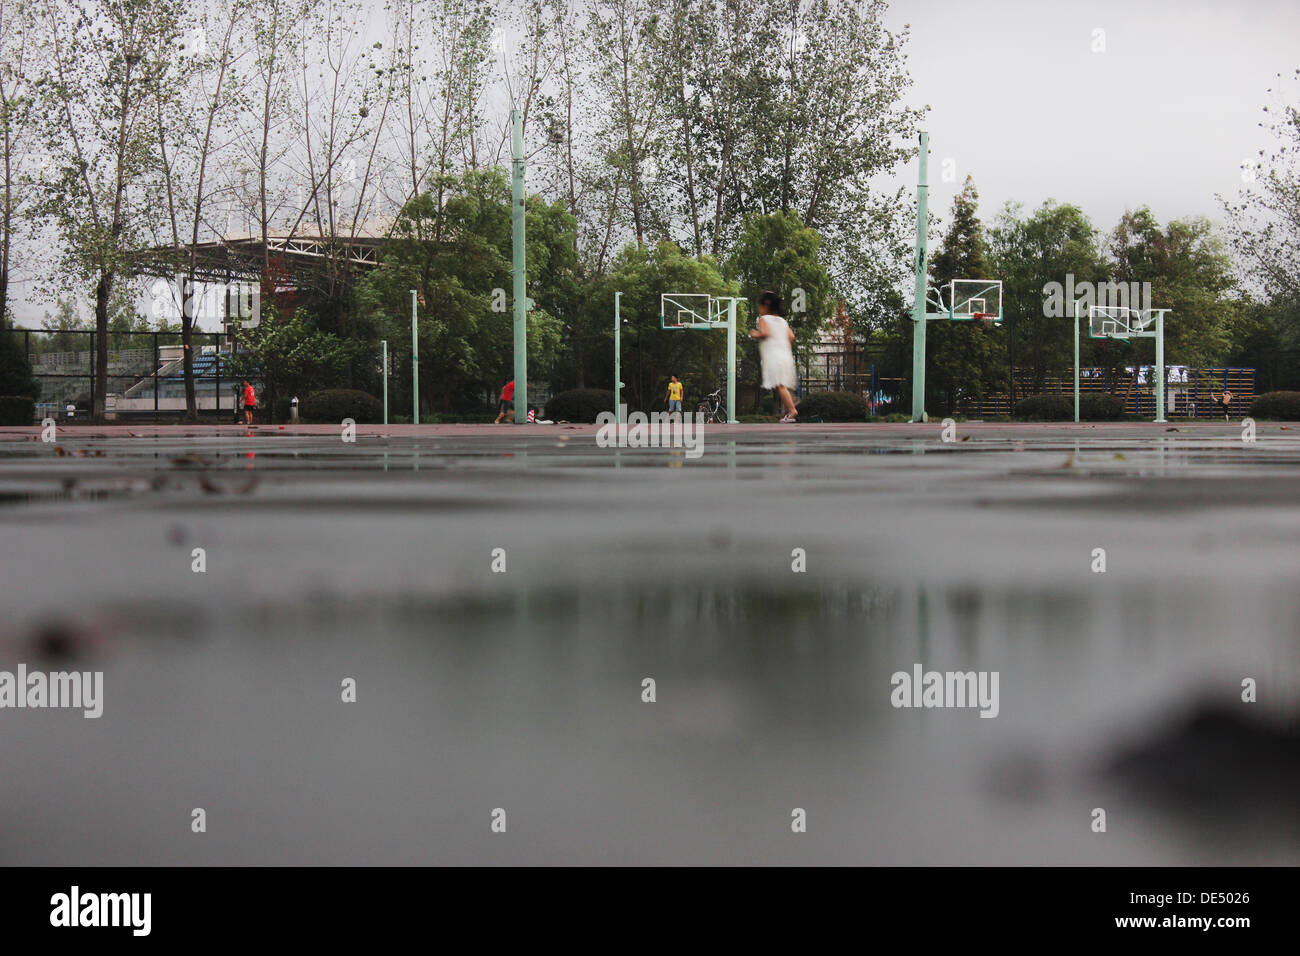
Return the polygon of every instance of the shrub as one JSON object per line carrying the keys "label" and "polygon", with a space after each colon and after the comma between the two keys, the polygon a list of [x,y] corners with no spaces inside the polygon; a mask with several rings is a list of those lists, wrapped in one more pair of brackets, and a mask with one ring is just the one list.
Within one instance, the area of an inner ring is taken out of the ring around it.
{"label": "shrub", "polygon": [[[1013,419],[1039,421],[1074,421],[1074,401],[1072,395],[1038,395],[1019,400],[1014,408]],[[1112,395],[1104,393],[1080,395],[1080,421],[1116,421],[1124,418],[1124,407],[1121,400]]]}
{"label": "shrub", "polygon": [[34,403],[31,398],[24,396],[16,396],[2,395],[0,399],[0,425],[6,426],[25,425],[33,424],[34,418]]}
{"label": "shrub", "polygon": [[1041,421],[1072,421],[1074,416],[1073,401],[1072,397],[1056,395],[1036,395],[1019,400],[1013,409],[1013,417],[1020,420]]}
{"label": "shrub", "polygon": [[600,412],[614,412],[614,396],[612,390],[592,389],[574,389],[557,394],[551,397],[546,405],[544,417],[551,420],[584,423],[595,423]]}
{"label": "shrub", "polygon": [[329,389],[314,393],[300,403],[300,416],[305,423],[337,424],[347,417],[358,423],[380,423],[382,419],[382,404],[378,399],[362,391],[345,389]]}
{"label": "shrub", "polygon": [[815,417],[827,422],[866,421],[866,401],[859,395],[848,392],[817,392],[806,394],[798,404],[798,418],[802,421],[810,420]]}
{"label": "shrub", "polygon": [[[1108,393],[1080,394],[1080,421],[1118,421],[1124,418],[1125,410],[1122,400]],[[1071,419],[1072,417],[1072,396],[1071,398]]]}
{"label": "shrub", "polygon": [[1273,391],[1256,396],[1250,407],[1250,416],[1254,418],[1291,421],[1300,421],[1300,391]]}

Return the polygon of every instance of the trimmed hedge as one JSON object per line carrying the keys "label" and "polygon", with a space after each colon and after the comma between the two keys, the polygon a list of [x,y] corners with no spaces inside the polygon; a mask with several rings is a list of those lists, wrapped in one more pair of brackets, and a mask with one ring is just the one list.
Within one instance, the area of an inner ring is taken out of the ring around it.
{"label": "trimmed hedge", "polygon": [[1292,421],[1300,421],[1300,391],[1274,391],[1257,395],[1250,406],[1250,418]]}
{"label": "trimmed hedge", "polygon": [[573,389],[552,396],[546,404],[544,417],[557,422],[562,421],[578,423],[595,423],[600,412],[614,412],[614,395],[612,390],[592,389]]}
{"label": "trimmed hedge", "polygon": [[34,403],[31,398],[24,396],[6,396],[0,396],[0,425],[11,426],[32,425],[34,420]]}
{"label": "trimmed hedge", "polygon": [[380,401],[367,393],[358,390],[340,389],[330,389],[313,393],[300,403],[300,416],[305,423],[336,424],[349,417],[359,424],[373,424],[382,422],[383,409]]}
{"label": "trimmed hedge", "polygon": [[1095,394],[1080,394],[1080,417],[1082,421],[1118,421],[1123,419],[1125,415],[1125,408],[1122,400],[1108,393]]}
{"label": "trimmed hedge", "polygon": [[1013,418],[1022,420],[1039,421],[1073,421],[1074,414],[1072,397],[1053,395],[1038,395],[1025,398],[1017,402],[1013,410]]}
{"label": "trimmed hedge", "polygon": [[867,407],[863,397],[854,393],[838,391],[836,392],[816,392],[805,394],[797,405],[798,421],[807,421],[817,417],[826,422],[866,421]]}
{"label": "trimmed hedge", "polygon": [[[1014,408],[1013,419],[1033,421],[1074,421],[1074,403],[1072,395],[1038,395],[1019,400]],[[1080,421],[1118,421],[1124,417],[1125,411],[1121,400],[1111,394],[1095,394],[1080,395]]]}

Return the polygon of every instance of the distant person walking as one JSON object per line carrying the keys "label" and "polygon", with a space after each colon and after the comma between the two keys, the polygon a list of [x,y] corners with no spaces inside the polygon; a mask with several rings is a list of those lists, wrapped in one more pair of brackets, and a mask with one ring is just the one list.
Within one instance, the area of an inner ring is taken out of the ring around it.
{"label": "distant person walking", "polygon": [[513,413],[514,409],[514,401],[515,383],[513,379],[505,385],[500,394],[500,410],[494,424],[499,424],[509,414]]}
{"label": "distant person walking", "polygon": [[248,426],[252,426],[253,422],[254,412],[256,408],[256,394],[253,386],[246,380],[243,381],[243,404],[245,416],[245,422]]}
{"label": "distant person walking", "polygon": [[797,412],[791,391],[796,385],[796,371],[792,348],[795,338],[793,331],[781,315],[782,305],[779,295],[771,291],[764,291],[759,298],[757,327],[750,332],[751,337],[759,340],[759,349],[762,368],[762,379],[761,384],[764,389],[775,389],[786,411],[781,423],[796,422]]}
{"label": "distant person walking", "polygon": [[680,414],[682,411],[682,403],[684,391],[684,387],[676,375],[671,375],[666,397],[669,413],[676,412]]}

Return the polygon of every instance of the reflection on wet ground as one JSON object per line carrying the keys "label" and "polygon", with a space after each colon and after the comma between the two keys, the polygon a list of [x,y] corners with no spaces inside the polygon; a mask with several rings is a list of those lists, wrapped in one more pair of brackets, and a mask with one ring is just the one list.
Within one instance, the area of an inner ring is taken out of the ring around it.
{"label": "reflection on wet ground", "polygon": [[[943,445],[936,429],[878,435],[800,427],[795,432],[710,432],[698,461],[669,449],[601,449],[590,435],[503,429],[501,436],[411,438],[78,438],[58,457],[35,441],[0,443],[0,526],[6,619],[0,630],[0,670],[103,670],[105,712],[0,709],[0,863],[41,863],[1231,863],[1299,861],[1297,715],[1300,662],[1296,484],[1300,442],[1277,430],[1243,445],[1237,428],[1076,434],[1006,428]],[[999,673],[997,718],[966,708],[895,708],[892,674],[934,671]],[[207,810],[208,833],[190,833],[192,808]],[[807,833],[791,833],[792,809],[807,811]],[[494,809],[507,811],[507,833],[490,831]],[[1106,809],[1107,832],[1091,832],[1094,809]],[[356,703],[340,700],[344,679],[356,680]],[[1257,703],[1242,703],[1243,682],[1253,682]]]}

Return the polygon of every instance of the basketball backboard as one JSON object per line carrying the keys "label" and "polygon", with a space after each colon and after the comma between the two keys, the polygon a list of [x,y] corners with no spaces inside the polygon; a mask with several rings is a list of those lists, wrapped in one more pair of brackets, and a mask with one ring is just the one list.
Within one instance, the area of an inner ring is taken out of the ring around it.
{"label": "basketball backboard", "polygon": [[948,286],[949,317],[954,320],[968,321],[978,319],[1000,323],[1003,317],[1002,298],[1002,282],[998,280],[976,279],[953,279]]}
{"label": "basketball backboard", "polygon": [[670,293],[661,295],[661,328],[668,330],[681,329],[712,329],[724,327],[728,322],[726,306],[728,299],[714,299],[710,294],[696,293]]}
{"label": "basketball backboard", "polygon": [[1135,338],[1148,338],[1157,336],[1155,325],[1158,310],[1143,310],[1120,306],[1088,306],[1089,337],[1124,340]]}

